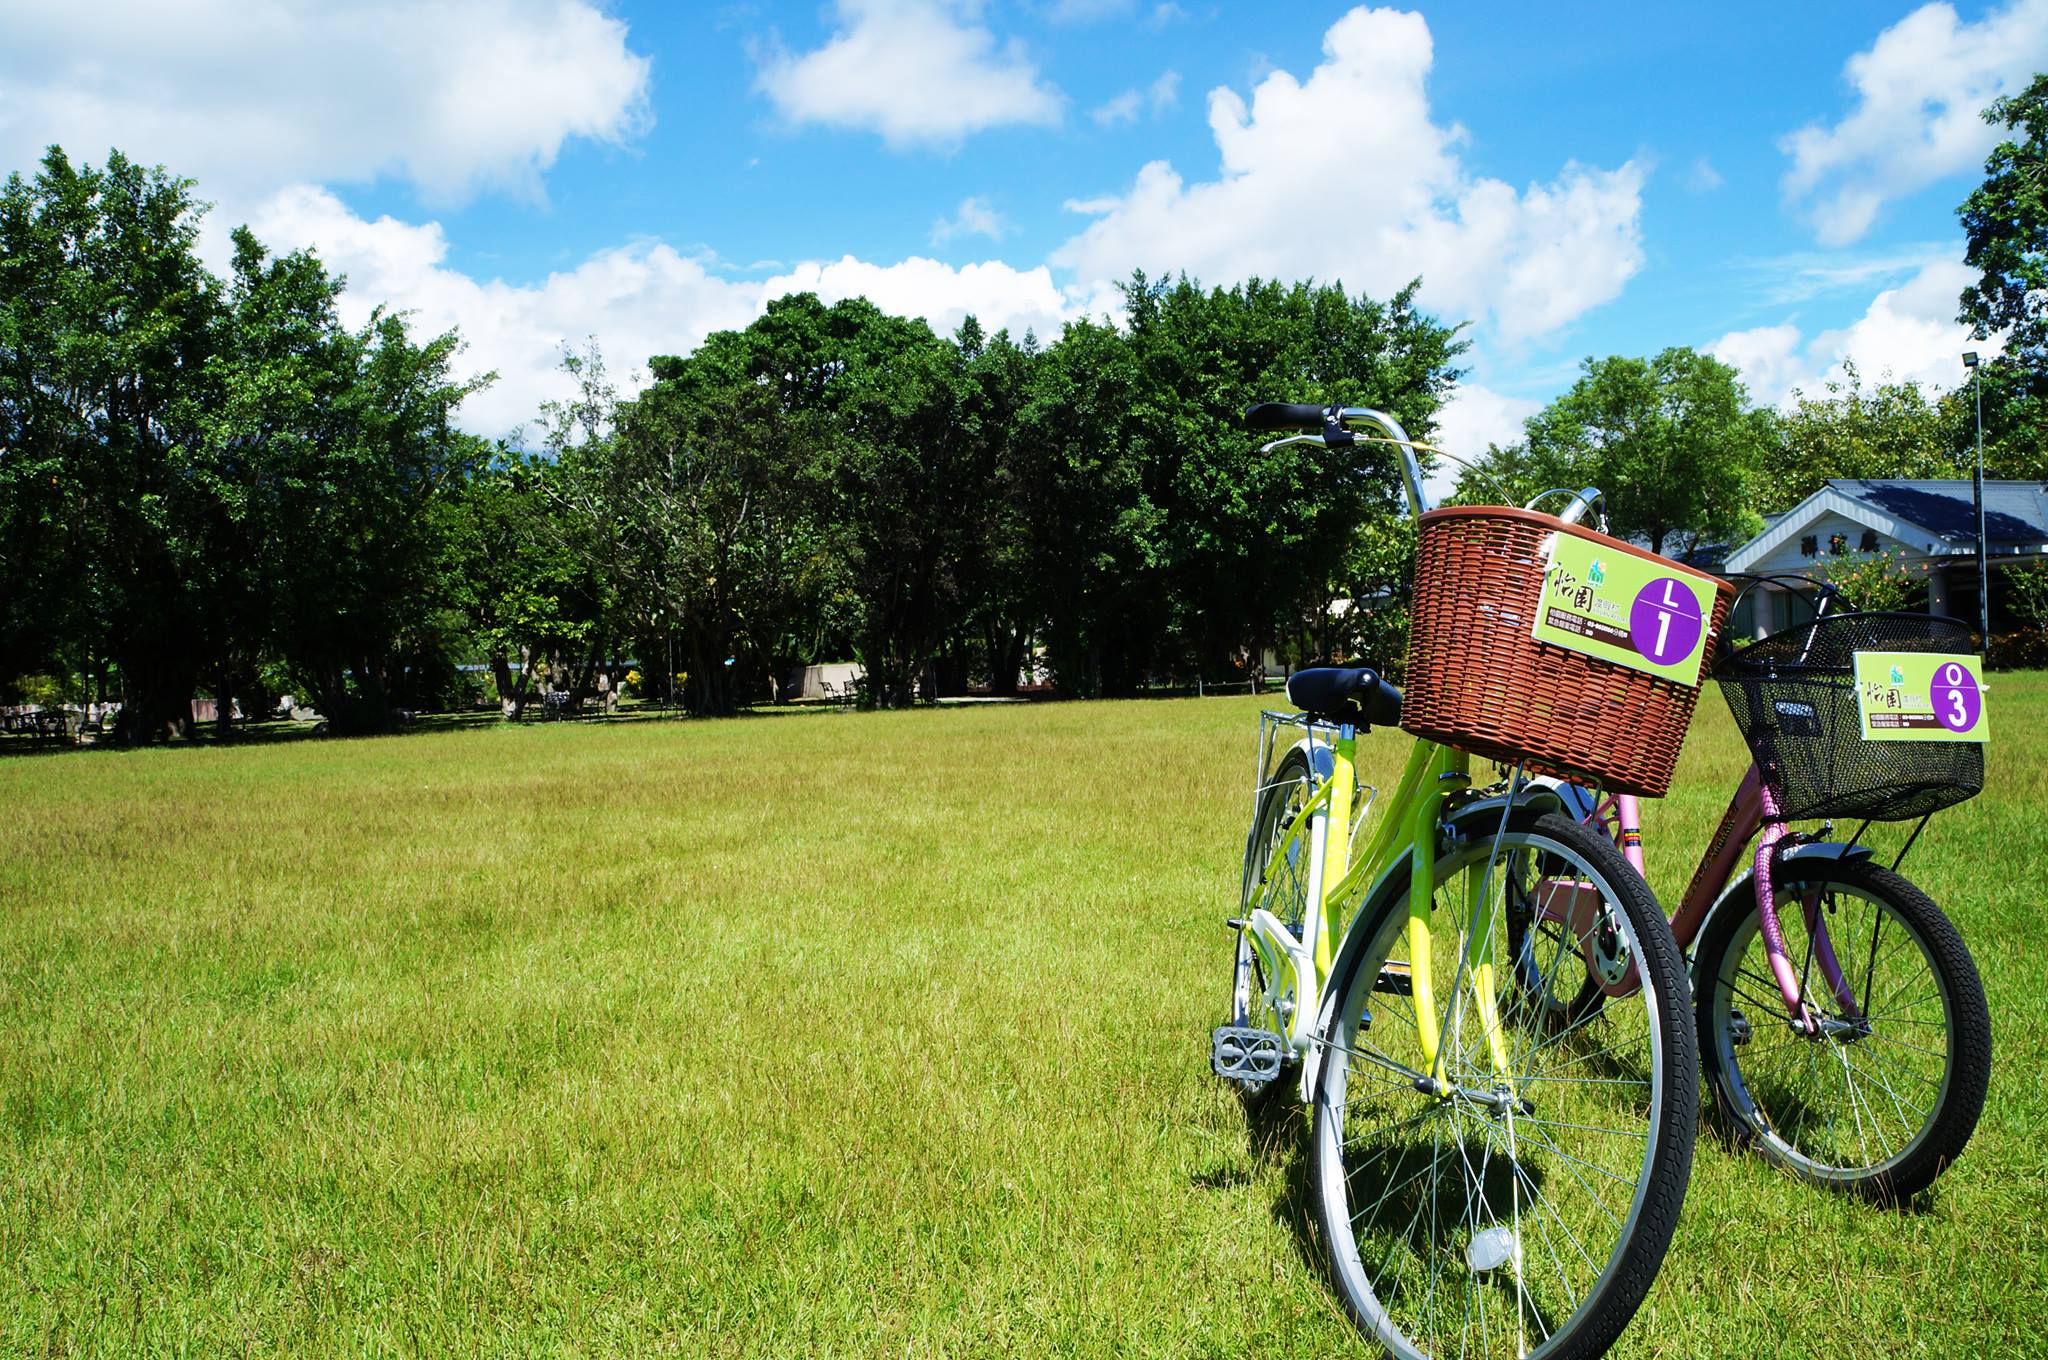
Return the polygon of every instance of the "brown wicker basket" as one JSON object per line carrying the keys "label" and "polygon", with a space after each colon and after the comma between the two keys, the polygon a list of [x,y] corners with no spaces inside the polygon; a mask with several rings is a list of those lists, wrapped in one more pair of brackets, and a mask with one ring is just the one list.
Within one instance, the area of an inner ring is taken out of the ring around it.
{"label": "brown wicker basket", "polygon": [[1733,588],[1718,578],[1548,515],[1500,507],[1452,507],[1421,516],[1402,726],[1411,733],[1494,760],[1528,760],[1531,772],[1595,776],[1611,791],[1658,797],[1666,793],[1699,690],[1533,638],[1545,569],[1544,543],[1553,532],[1569,534],[1716,586],[1704,653],[1710,656],[1727,618]]}

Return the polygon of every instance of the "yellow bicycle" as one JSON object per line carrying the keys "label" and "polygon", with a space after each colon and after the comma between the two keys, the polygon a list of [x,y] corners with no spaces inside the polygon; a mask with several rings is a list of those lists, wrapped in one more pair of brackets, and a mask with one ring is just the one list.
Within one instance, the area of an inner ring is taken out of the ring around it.
{"label": "yellow bicycle", "polygon": [[[1358,730],[1401,723],[1403,695],[1369,667],[1298,671],[1287,684],[1298,713],[1264,715],[1232,975],[1230,1022],[1212,1034],[1213,1067],[1251,1101],[1297,1094],[1312,1110],[1311,1184],[1332,1277],[1353,1320],[1391,1353],[1402,1357],[1598,1356],[1612,1343],[1641,1303],[1671,1239],[1688,1179],[1697,1114],[1697,1053],[1682,959],[1654,896],[1609,840],[1563,814],[1556,789],[1511,774],[1478,787],[1466,751],[1418,739],[1394,788],[1368,829],[1369,794],[1355,778]],[[1252,429],[1314,427],[1301,438],[1344,450],[1363,426],[1399,450],[1417,515],[1429,508],[1412,446],[1393,418],[1368,409],[1264,405],[1246,413]],[[1551,994],[1575,992],[1588,977],[1612,985],[1606,1006],[1565,1020],[1518,977],[1510,940],[1537,918],[1565,922],[1547,956],[1533,960]]]}

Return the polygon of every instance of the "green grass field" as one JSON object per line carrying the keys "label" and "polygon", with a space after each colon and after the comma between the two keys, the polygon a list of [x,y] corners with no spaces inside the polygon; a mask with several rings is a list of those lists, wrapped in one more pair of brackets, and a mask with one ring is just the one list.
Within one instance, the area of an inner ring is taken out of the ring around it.
{"label": "green grass field", "polygon": [[[1208,1032],[1222,1011],[1258,700],[1213,699],[458,730],[384,739],[0,760],[0,1355],[1333,1355],[1362,1353],[1324,1280],[1300,1194],[1299,1138],[1257,1141],[1208,1069]],[[2048,945],[2048,675],[1995,677],[1990,789],[1934,823],[1906,868],[1956,919],[1977,956],[1993,1008],[1997,1070],[1975,1144],[1923,1202],[1896,1213],[1826,1197],[1703,1134],[1683,1222],[1661,1278],[1616,1355],[2005,1356],[2048,1353]],[[1706,695],[1672,798],[1648,811],[1653,886],[1674,900],[1744,758],[1723,705]],[[1366,775],[1392,778],[1402,738],[1370,738]]]}

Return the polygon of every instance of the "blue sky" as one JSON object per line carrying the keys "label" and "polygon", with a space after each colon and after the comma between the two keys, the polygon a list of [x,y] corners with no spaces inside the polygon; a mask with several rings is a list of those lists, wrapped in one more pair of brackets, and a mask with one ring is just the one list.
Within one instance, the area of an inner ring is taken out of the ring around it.
{"label": "blue sky", "polygon": [[1416,9],[1109,0],[832,0],[825,4],[604,5],[575,0],[274,7],[221,3],[55,7],[0,1],[0,166],[26,169],[48,141],[96,162],[110,144],[194,176],[217,207],[207,249],[237,220],[280,246],[310,245],[351,278],[355,314],[384,301],[469,337],[469,361],[502,377],[463,413],[474,429],[503,435],[558,389],[552,365],[562,343],[594,335],[619,374],[755,316],[769,297],[798,288],[867,295],[949,330],[965,309],[1020,331],[1114,308],[1109,285],[1136,265],[1228,283],[1248,274],[1332,278],[1378,295],[1419,274],[1433,311],[1472,324],[1471,375],[1444,422],[1451,447],[1482,447],[1569,383],[1582,357],[1691,343],[1737,363],[1762,401],[1823,382],[1843,363],[1946,387],[1961,376],[1954,296],[1966,279],[1955,212],[1993,139],[1975,110],[2048,66],[2048,0],[2003,4],[1429,5]]}

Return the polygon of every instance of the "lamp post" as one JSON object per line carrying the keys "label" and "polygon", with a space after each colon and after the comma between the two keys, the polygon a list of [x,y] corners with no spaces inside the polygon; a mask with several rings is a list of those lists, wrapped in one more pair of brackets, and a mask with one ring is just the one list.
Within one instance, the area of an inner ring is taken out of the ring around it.
{"label": "lamp post", "polygon": [[1988,665],[1989,630],[1988,625],[1988,570],[1986,540],[1986,525],[1983,498],[1982,404],[1980,361],[1976,352],[1965,352],[1961,358],[1973,381],[1975,401],[1975,465],[1973,477],[1973,491],[1976,522],[1976,550],[1979,593],[1980,650]]}

